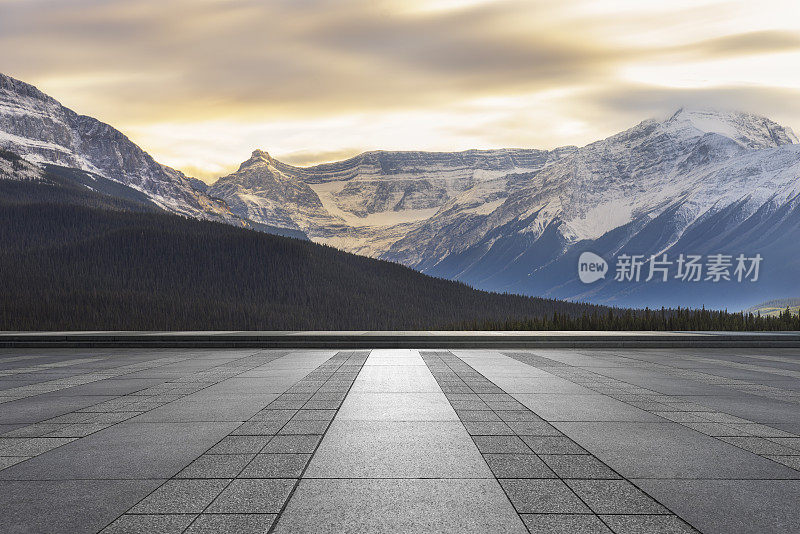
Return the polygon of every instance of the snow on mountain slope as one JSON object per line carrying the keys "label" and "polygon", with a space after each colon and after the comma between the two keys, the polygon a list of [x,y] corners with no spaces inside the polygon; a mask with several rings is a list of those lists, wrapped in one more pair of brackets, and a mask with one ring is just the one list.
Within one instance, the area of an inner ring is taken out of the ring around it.
{"label": "snow on mountain slope", "polygon": [[[748,196],[752,205],[780,189],[793,190],[796,184],[791,174],[779,172],[795,162],[797,153],[793,146],[786,151],[777,148],[793,143],[793,133],[766,119],[740,114],[729,115],[691,112],[680,112],[651,131],[635,137],[620,146],[612,139],[582,149],[582,158],[572,179],[565,176],[550,178],[559,179],[570,192],[568,200],[562,204],[559,215],[572,233],[571,239],[596,238],[644,214],[655,217],[678,199],[686,199],[697,216],[714,207],[726,205]],[[756,169],[768,167],[777,172],[757,173]],[[756,126],[751,133],[742,124]]]}
{"label": "snow on mountain slope", "polygon": [[483,288],[574,298],[614,299],[618,296],[573,285],[546,270],[555,265],[574,278],[572,268],[563,263],[577,247],[596,242],[600,253],[615,253],[630,244],[642,243],[649,253],[672,250],[706,221],[715,220],[719,231],[731,232],[755,216],[787,207],[800,192],[800,147],[792,130],[753,114],[707,110],[681,110],[662,120],[648,120],[611,137],[580,148],[568,147],[551,151],[521,150],[468,151],[455,153],[369,152],[345,161],[306,168],[293,167],[270,158],[251,172],[239,172],[221,179],[210,190],[227,201],[241,215],[303,229],[312,239],[354,252],[399,262],[432,274],[464,280]]}
{"label": "snow on mountain slope", "polygon": [[236,172],[220,179],[208,189],[212,196],[224,199],[236,214],[261,223],[295,229],[305,229],[319,220],[319,224],[332,224],[334,219],[324,216],[324,211],[317,195],[304,183],[278,169],[275,161],[265,152],[256,149],[247,161],[243,162]]}
{"label": "snow on mountain slope", "polygon": [[[368,152],[343,161],[304,168],[284,164],[259,149],[235,171],[207,188],[177,171],[161,165],[115,129],[92,118],[80,116],[29,85],[0,74],[0,146],[39,164],[54,164],[80,169],[141,191],[160,206],[177,213],[269,230],[278,227],[351,252],[400,262],[427,273],[465,281],[482,288],[628,305],[647,304],[655,289],[624,288],[603,282],[589,288],[576,284],[573,262],[586,247],[607,258],[623,251],[640,254],[693,252],[712,246],[762,250],[781,262],[769,284],[751,287],[754,299],[767,300],[779,282],[798,285],[787,269],[800,267],[800,146],[794,132],[766,118],[747,113],[682,109],[661,120],[648,119],[627,130],[583,147],[566,147],[548,151],[522,149],[472,150],[460,152]],[[0,158],[0,174],[36,177],[36,168],[17,170],[11,160]],[[704,291],[671,288],[664,294],[696,304]],[[717,298],[712,290],[703,298]]]}
{"label": "snow on mountain slope", "polygon": [[314,240],[366,255],[377,256],[387,251],[393,243],[453,203],[464,202],[466,210],[485,211],[507,193],[507,174],[539,169],[574,150],[567,148],[552,152],[519,149],[472,151],[451,153],[407,152],[368,152],[345,161],[305,168],[294,167],[283,163],[258,150],[232,174],[221,178],[208,189],[211,195],[224,199],[238,215],[269,224],[302,229]]}
{"label": "snow on mountain slope", "polygon": [[[524,234],[527,240],[536,240],[557,220],[559,233],[566,243],[597,238],[642,217],[654,218],[678,202],[682,203],[684,226],[704,213],[746,198],[751,211],[777,192],[786,200],[797,188],[797,177],[794,173],[798,155],[792,132],[766,119],[740,114],[680,111],[664,122],[649,120],[619,134],[579,149],[538,171],[516,176],[514,192],[488,216],[457,219],[441,211],[406,239],[397,242],[383,257],[427,269],[454,252],[460,252],[480,243],[486,248],[492,245],[489,236],[498,228],[513,224],[517,233]],[[760,125],[749,137],[742,124]],[[720,135],[726,124],[736,139]],[[458,231],[458,241],[449,242],[446,236]],[[714,131],[706,132],[698,127],[698,123]],[[673,241],[681,235],[677,229]]]}
{"label": "snow on mountain slope", "polygon": [[[409,263],[430,274],[462,280],[482,288],[622,305],[701,305],[728,306],[737,298],[736,306],[783,291],[799,286],[796,274],[800,261],[796,240],[800,238],[800,217],[797,206],[800,195],[800,150],[791,131],[765,119],[739,114],[717,113],[709,133],[696,127],[695,113],[683,111],[664,122],[646,121],[623,133],[582,148],[572,156],[529,176],[524,186],[486,218],[472,223],[474,231],[460,237],[445,251],[443,239],[458,224],[437,228],[432,220],[412,238],[397,242],[385,257]],[[751,254],[762,250],[769,263],[769,277],[751,285],[731,287],[668,283],[625,287],[609,280],[588,287],[578,282],[575,270],[579,253],[588,250],[610,259],[622,253],[642,255],[716,253]],[[748,122],[763,125],[750,134],[739,126]],[[735,139],[720,134],[727,122]],[[782,228],[779,237],[771,228]]]}
{"label": "snow on mountain slope", "polygon": [[121,133],[110,126],[90,117],[79,115],[30,85],[0,73],[0,147],[18,154],[35,163],[50,163],[84,170],[121,183],[145,193],[158,205],[170,211],[194,217],[221,220],[235,224],[243,223],[232,215],[225,204],[195,189],[190,180],[180,172],[158,163]]}
{"label": "snow on mountain slope", "polygon": [[754,149],[771,148],[788,144],[798,144],[798,139],[791,129],[785,128],[764,117],[748,113],[734,112],[722,112],[715,110],[688,110],[680,109],[662,125],[660,129],[685,137],[692,137],[698,134],[686,130],[693,129],[701,134],[714,133],[724,136],[747,148]]}
{"label": "snow on mountain slope", "polygon": [[0,180],[40,181],[44,179],[43,172],[40,168],[14,153],[0,149]]}

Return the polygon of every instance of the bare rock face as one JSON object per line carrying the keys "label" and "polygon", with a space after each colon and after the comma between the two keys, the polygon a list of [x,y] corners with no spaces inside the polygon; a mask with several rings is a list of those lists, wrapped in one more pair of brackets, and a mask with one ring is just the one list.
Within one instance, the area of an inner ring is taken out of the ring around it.
{"label": "bare rock face", "polygon": [[30,181],[34,182],[47,181],[41,168],[27,161],[17,154],[9,151],[0,149],[0,180]]}
{"label": "bare rock face", "polygon": [[209,188],[209,193],[215,197],[225,199],[235,213],[243,217],[274,226],[297,229],[308,227],[308,222],[321,216],[324,211],[317,195],[309,186],[277,168],[273,159],[265,152],[256,149],[249,160],[242,163],[236,172],[220,179]]}
{"label": "bare rock face", "polygon": [[[761,116],[745,113],[683,109],[662,120],[648,120],[614,136],[580,148],[567,147],[549,151],[513,149],[439,153],[417,152],[368,152],[344,161],[305,168],[288,166],[259,151],[236,172],[211,186],[212,194],[226,200],[237,214],[272,224],[302,229],[314,240],[358,253],[403,263],[427,273],[465,281],[481,288],[627,305],[646,305],[674,294],[672,305],[708,305],[724,302],[713,292],[669,285],[636,288],[600,283],[590,288],[574,283],[576,254],[587,247],[607,257],[628,249],[637,254],[678,253],[731,247],[738,233],[750,235],[741,252],[772,248],[779,261],[800,262],[800,251],[788,257],[761,233],[751,230],[756,217],[762,225],[792,229],[800,186],[800,146],[793,131]],[[751,299],[747,291],[768,291],[763,284],[748,287],[740,301]],[[786,270],[776,273],[772,290],[785,280]]]}
{"label": "bare rock face", "polygon": [[180,172],[160,164],[116,129],[93,118],[77,114],[32,86],[7,76],[0,74],[0,147],[20,155],[33,163],[50,163],[85,170],[145,192],[154,202],[167,210],[189,216],[240,223],[223,202],[214,199],[192,186],[192,181]]}
{"label": "bare rock face", "polygon": [[446,207],[456,202],[458,211],[487,210],[487,202],[495,204],[509,193],[509,173],[537,170],[571,152],[573,147],[550,152],[537,150],[475,150],[453,153],[407,152],[369,152],[341,162],[301,168],[285,164],[258,150],[233,173],[220,179],[209,188],[210,194],[225,200],[238,215],[269,224],[302,229],[313,239],[361,254],[380,256],[396,241]]}
{"label": "bare rock face", "polygon": [[[748,113],[682,109],[661,120],[647,120],[618,134],[583,147],[566,147],[548,151],[523,149],[473,150],[458,152],[367,152],[343,161],[303,168],[285,164],[259,149],[233,173],[208,186],[158,163],[115,129],[92,118],[78,115],[28,84],[0,75],[0,147],[36,163],[52,163],[81,169],[139,190],[161,207],[180,214],[269,230],[277,227],[355,253],[396,261],[433,275],[462,280],[479,288],[623,305],[746,306],[800,291],[796,278],[800,265],[800,149],[795,133],[769,119]],[[580,285],[575,274],[575,261],[584,249],[607,258],[624,253],[645,255],[662,254],[764,253],[767,274],[759,284],[730,287],[668,283],[633,286],[600,281],[590,286]],[[12,162],[0,160],[0,173],[35,176],[36,169],[14,170]]]}

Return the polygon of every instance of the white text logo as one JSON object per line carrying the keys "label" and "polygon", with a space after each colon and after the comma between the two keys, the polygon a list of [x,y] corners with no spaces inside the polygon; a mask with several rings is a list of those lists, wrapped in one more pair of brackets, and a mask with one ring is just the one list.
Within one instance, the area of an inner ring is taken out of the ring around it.
{"label": "white text logo", "polygon": [[578,267],[578,272],[581,282],[588,284],[604,278],[608,270],[608,264],[603,258],[598,255],[591,252],[584,252],[579,256]]}

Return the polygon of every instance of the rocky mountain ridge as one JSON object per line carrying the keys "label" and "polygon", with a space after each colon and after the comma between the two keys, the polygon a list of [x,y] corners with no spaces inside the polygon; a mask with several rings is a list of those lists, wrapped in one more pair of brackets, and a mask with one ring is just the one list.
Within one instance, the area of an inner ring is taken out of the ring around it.
{"label": "rocky mountain ridge", "polygon": [[[430,274],[464,281],[479,288],[630,306],[663,305],[747,305],[793,292],[800,263],[796,243],[800,236],[800,145],[792,130],[752,113],[682,109],[662,119],[649,119],[610,137],[582,147],[565,147],[552,150],[518,149],[472,150],[459,152],[371,151],[343,161],[307,167],[291,166],[258,149],[234,172],[209,186],[160,164],[115,129],[92,118],[78,115],[28,84],[0,75],[0,147],[36,164],[72,167],[88,174],[79,180],[90,188],[91,175],[105,178],[142,192],[157,205],[176,213],[269,231],[278,229],[355,253],[398,262]],[[672,280],[663,284],[622,284],[606,279],[589,286],[579,283],[574,269],[579,253],[588,249],[612,262],[621,253],[642,255],[723,252],[769,254],[764,264],[768,278],[750,286],[716,287],[678,285]]]}
{"label": "rocky mountain ridge", "polygon": [[116,129],[91,117],[81,115],[65,107],[33,86],[0,73],[0,148],[16,153],[32,163],[53,164],[79,169],[116,181],[145,193],[157,204],[168,211],[197,218],[219,220],[234,224],[247,225],[231,213],[226,204],[218,199],[214,199],[194,187],[191,180],[179,171],[160,164]]}
{"label": "rocky mountain ridge", "polygon": [[[259,150],[237,172],[221,179],[209,189],[243,216],[297,226],[313,239],[350,251],[399,262],[431,274],[464,281],[486,289],[647,306],[649,297],[631,297],[641,290],[604,285],[605,289],[576,285],[572,253],[580,247],[592,246],[609,257],[640,241],[643,255],[674,251],[685,235],[711,220],[723,219],[720,230],[733,232],[755,216],[791,212],[800,192],[800,146],[793,131],[757,114],[682,109],[661,120],[649,119],[621,133],[583,147],[567,147],[549,151],[517,149],[436,153],[414,152],[369,152],[341,162],[304,168],[285,165]],[[547,272],[555,266],[572,277],[555,282]],[[611,248],[594,244],[622,233]],[[659,236],[644,240],[644,232]],[[755,241],[744,248],[759,248]]]}

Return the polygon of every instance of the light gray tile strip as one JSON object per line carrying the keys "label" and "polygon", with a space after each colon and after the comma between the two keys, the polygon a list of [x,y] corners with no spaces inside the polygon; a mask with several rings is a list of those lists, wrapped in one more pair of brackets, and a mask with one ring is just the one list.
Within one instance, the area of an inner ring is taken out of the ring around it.
{"label": "light gray tile strip", "polygon": [[322,439],[368,356],[368,351],[343,351],[334,355],[209,449],[189,465],[103,529],[103,533],[153,532],[185,532],[194,534],[205,532],[272,532]]}
{"label": "light gray tile strip", "polygon": [[625,403],[693,430],[792,469],[800,471],[800,436],[743,418],[709,408],[699,403],[686,401],[617,379],[528,352],[503,352],[506,356]]}
{"label": "light gray tile strip", "polygon": [[[153,360],[118,366],[82,374],[15,387],[0,391],[0,404],[52,392],[58,391],[91,383],[168,365],[189,359],[191,357],[166,357]],[[85,359],[80,363],[89,363],[90,359]],[[97,358],[101,360],[106,358]]]}
{"label": "light gray tile strip", "polygon": [[656,532],[693,533],[697,530],[519,402],[462,360],[448,351],[421,351],[423,358],[514,507],[531,533],[541,534],[559,532],[606,533]]}
{"label": "light gray tile strip", "polygon": [[[732,389],[741,392],[785,402],[800,403],[800,392],[781,388],[776,386],[756,383],[745,379],[720,376],[694,369],[687,369],[670,365],[665,362],[656,362],[639,359],[627,354],[619,353],[613,358],[617,361],[636,362],[636,366],[642,369],[653,370],[670,377],[690,380],[705,384]],[[714,358],[701,358],[685,355],[681,359],[693,361],[713,362],[718,365],[764,372],[764,366],[751,366]]]}
{"label": "light gray tile strip", "polygon": [[[0,377],[5,377],[20,374],[34,373],[42,371],[49,371],[54,369],[58,369],[102,360],[107,358],[79,358],[59,362],[45,363],[35,365],[26,367],[20,367],[4,369],[0,369]],[[3,363],[4,363],[12,359],[3,359]]]}

